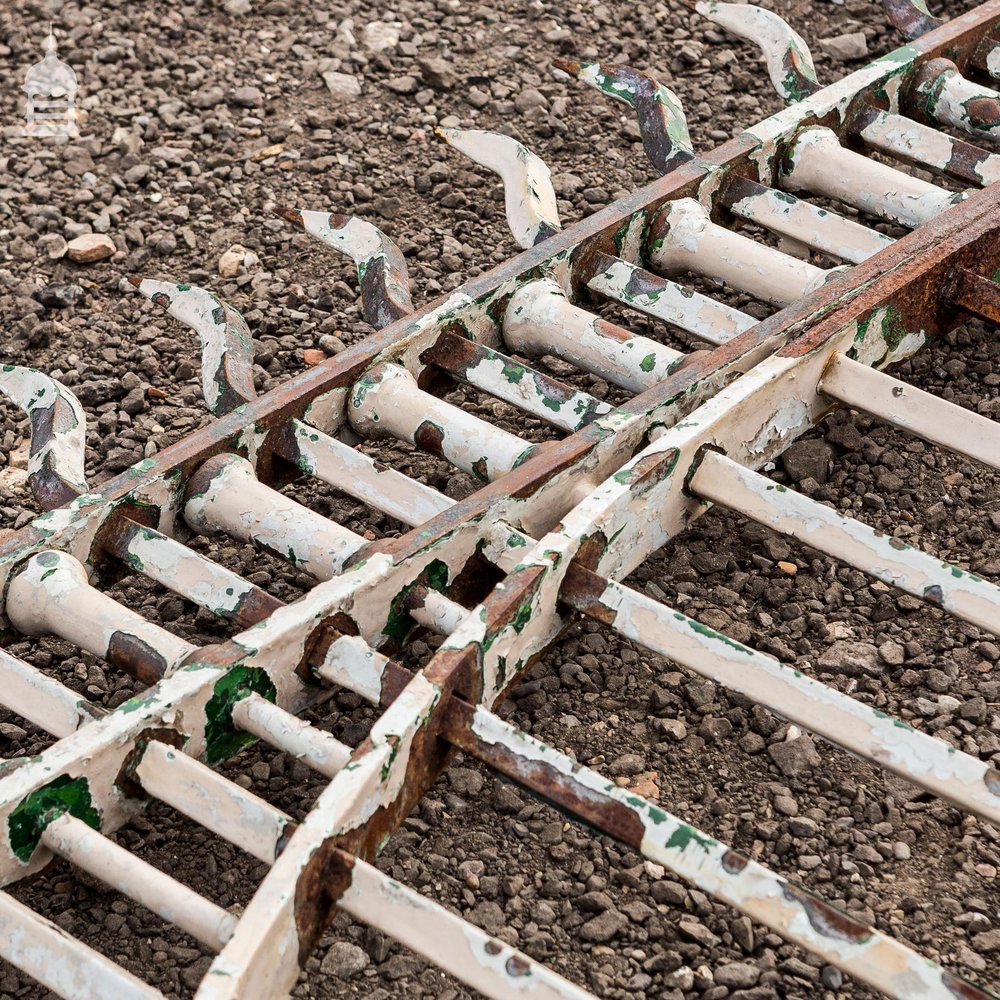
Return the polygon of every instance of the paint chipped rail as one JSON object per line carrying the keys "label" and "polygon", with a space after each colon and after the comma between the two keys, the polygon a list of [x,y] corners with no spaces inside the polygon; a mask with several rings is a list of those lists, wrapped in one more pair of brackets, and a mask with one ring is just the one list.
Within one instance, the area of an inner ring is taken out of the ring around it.
{"label": "paint chipped rail", "polygon": [[[591,619],[992,823],[1000,822],[1000,775],[983,763],[625,586],[621,580],[713,503],[728,506],[986,630],[1000,630],[1000,588],[912,549],[768,480],[758,472],[836,405],[851,406],[998,469],[998,425],[902,384],[881,370],[913,354],[968,316],[999,320],[1000,194],[994,90],[976,80],[996,65],[1000,0],[941,25],[918,3],[888,0],[893,20],[919,39],[823,89],[804,41],[775,15],[747,5],[699,3],[700,12],[761,47],[773,82],[790,107],[709,154],[696,153],[677,94],[633,67],[563,62],[560,67],[635,109],[646,152],[662,178],[575,225],[562,226],[545,164],[519,141],[491,133],[441,130],[445,141],[502,178],[510,231],[525,253],[414,312],[403,257],[392,240],[365,221],[312,210],[284,209],[285,219],[356,263],[364,316],[379,332],[259,398],[253,389],[251,333],[237,311],[207,290],[174,281],[134,278],[138,290],[199,336],[209,425],[99,487],[84,480],[85,412],[69,390],[36,371],[4,367],[0,391],[29,414],[31,486],[43,513],[0,541],[4,623],[15,636],[57,635],[137,678],[137,696],[109,712],[29,662],[0,649],[0,702],[53,737],[41,755],[0,765],[0,884],[11,886],[59,858],[108,883],[217,954],[196,996],[230,1000],[286,994],[337,907],[384,931],[488,996],[586,997],[590,994],[372,867],[376,854],[459,749],[894,998],[991,997],[892,937],[864,925],[676,817],[501,721],[493,710],[575,615]],[[228,912],[127,852],[108,837],[155,799],[270,866],[242,915]],[[64,997],[155,997],[161,994],[6,894],[0,895],[0,955]],[[295,757],[329,782],[300,823],[213,768],[255,739]],[[190,644],[124,606],[104,591],[124,571],[143,576],[239,629],[222,642]],[[288,605],[187,545],[193,534],[236,538],[281,558],[318,581]],[[332,487],[404,527],[399,537],[371,540],[282,492],[291,472]],[[381,436],[409,444],[479,487],[459,502],[352,446]],[[301,717],[344,687],[380,710],[368,737],[352,748]],[[693,275],[743,292],[771,311],[761,322],[690,282]],[[473,403],[498,399],[533,420],[534,434],[493,423]],[[443,639],[422,672],[405,665],[406,642],[423,630]],[[604,302],[667,324],[653,337],[602,317]],[[912,175],[909,163],[950,179],[937,185]],[[466,406],[442,397],[464,385]]]}

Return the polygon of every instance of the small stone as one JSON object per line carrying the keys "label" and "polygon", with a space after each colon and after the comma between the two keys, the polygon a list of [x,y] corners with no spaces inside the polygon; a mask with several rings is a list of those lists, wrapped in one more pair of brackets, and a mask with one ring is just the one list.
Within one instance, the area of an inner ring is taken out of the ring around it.
{"label": "small stone", "polygon": [[418,83],[415,77],[408,75],[390,78],[385,84],[388,88],[396,93],[403,94],[413,94],[417,89]]}
{"label": "small stone", "polygon": [[870,845],[866,844],[858,844],[854,851],[854,856],[860,860],[868,864],[877,865],[881,864],[884,860],[880,853]]}
{"label": "small stone", "polygon": [[51,284],[35,292],[35,298],[48,308],[66,308],[75,306],[84,296],[84,289],[78,284]]}
{"label": "small stone", "polygon": [[660,719],[657,723],[660,730],[668,737],[676,742],[681,742],[687,737],[687,727],[685,723],[678,719]]}
{"label": "small stone", "polygon": [[400,25],[394,22],[372,21],[364,26],[361,31],[361,45],[370,52],[376,53],[395,48],[400,41]]}
{"label": "small stone", "polygon": [[218,271],[220,276],[228,278],[234,277],[238,274],[240,266],[243,264],[246,253],[245,248],[239,245],[233,245],[220,256],[218,263]]}
{"label": "small stone", "polygon": [[769,755],[784,776],[794,777],[817,766],[822,762],[811,737],[803,735],[791,740],[787,740],[773,744],[768,749]]}
{"label": "small stone", "polygon": [[639,754],[624,754],[613,761],[607,768],[607,773],[612,776],[629,776],[639,774],[645,767],[645,761]]}
{"label": "small stone", "polygon": [[837,640],[818,658],[819,669],[852,677],[863,676],[881,676],[882,670],[879,661],[879,652],[873,644],[848,640]]}
{"label": "small stone", "polygon": [[630,792],[641,797],[655,801],[658,801],[660,797],[660,790],[658,782],[659,778],[659,773],[655,771],[649,771],[638,774],[627,787]]}
{"label": "small stone", "polygon": [[520,91],[514,101],[515,110],[524,113],[534,108],[548,108],[548,101],[542,93],[533,87],[526,87]]}
{"label": "small stone", "polygon": [[976,935],[972,938],[972,946],[977,952],[984,953],[1000,952],[1000,929],[992,929],[992,930],[980,933]]}
{"label": "small stone", "polygon": [[457,81],[451,64],[443,58],[439,57],[420,59],[419,65],[425,81],[431,86],[437,89],[446,90],[451,89]]}
{"label": "small stone", "polygon": [[223,103],[225,99],[225,94],[221,86],[210,86],[195,92],[190,99],[192,105],[197,108],[205,110],[212,108]]}
{"label": "small stone", "polygon": [[42,236],[38,242],[39,249],[50,259],[59,259],[66,255],[68,246],[66,241],[59,233],[49,233]]}
{"label": "small stone", "polygon": [[322,350],[311,348],[307,348],[302,351],[303,361],[310,366],[315,366],[325,361],[327,357],[326,353]]}
{"label": "small stone", "polygon": [[336,977],[340,979],[349,979],[361,973],[370,963],[370,958],[366,951],[360,947],[349,942],[335,941],[329,948],[321,963],[321,970],[323,974]]}
{"label": "small stone", "polygon": [[843,984],[843,975],[837,967],[830,965],[826,965],[821,969],[820,977],[822,984],[828,989],[836,991],[840,990]]}
{"label": "small stone", "polygon": [[733,962],[722,966],[715,970],[714,975],[715,982],[732,990],[750,988],[756,984],[760,976],[760,970],[754,966],[744,962]]}
{"label": "small stone", "polygon": [[145,391],[138,386],[128,392],[120,405],[121,410],[131,416],[135,416],[145,411],[147,405]]}
{"label": "small stone", "polygon": [[679,920],[677,927],[681,934],[685,937],[707,947],[714,947],[718,945],[721,939],[702,923],[691,918]]}
{"label": "small stone", "polygon": [[484,779],[480,772],[470,768],[452,767],[447,772],[449,782],[453,790],[457,793],[464,796],[476,796],[483,787]]}
{"label": "small stone", "polygon": [[841,62],[859,61],[868,58],[868,48],[865,35],[861,32],[852,32],[820,40],[819,45],[821,49],[833,58]]}
{"label": "small stone", "polygon": [[687,890],[682,884],[669,880],[662,880],[653,884],[651,891],[652,897],[656,903],[673,906],[683,906],[687,898]]}
{"label": "small stone", "polygon": [[905,650],[902,644],[891,640],[887,640],[878,646],[878,653],[880,657],[887,665],[894,666],[898,666],[903,664],[905,660]]}
{"label": "small stone", "polygon": [[112,239],[106,235],[93,233],[78,236],[67,244],[67,256],[75,262],[87,264],[109,259],[116,251],[116,247]]}
{"label": "small stone", "polygon": [[319,347],[328,355],[335,355],[340,353],[346,349],[346,346],[339,336],[329,334],[325,334],[319,338]]}
{"label": "small stone", "polygon": [[628,926],[629,922],[625,915],[613,909],[609,909],[592,918],[581,926],[579,933],[584,940],[596,943],[603,943],[608,941],[619,934]]}
{"label": "small stone", "polygon": [[263,106],[264,102],[264,96],[261,90],[254,86],[242,86],[235,89],[233,96],[233,103],[240,107],[247,108],[254,108]]}
{"label": "small stone", "polygon": [[795,442],[783,454],[782,463],[786,472],[795,483],[801,483],[807,479],[812,479],[821,485],[827,481],[833,466],[834,448],[823,439],[808,439]]}
{"label": "small stone", "polygon": [[893,855],[896,860],[908,860],[911,856],[911,848],[904,842],[897,842],[893,844]]}
{"label": "small stone", "polygon": [[786,561],[778,561],[777,565],[780,571],[790,576],[796,575],[798,571],[798,568],[796,564]]}
{"label": "small stone", "polygon": [[794,798],[788,796],[780,795],[775,797],[774,802],[775,811],[782,815],[793,817],[797,815],[798,811],[798,805]]}
{"label": "small stone", "polygon": [[361,95],[361,87],[357,78],[349,74],[329,70],[321,75],[332,97],[339,101],[352,101]]}

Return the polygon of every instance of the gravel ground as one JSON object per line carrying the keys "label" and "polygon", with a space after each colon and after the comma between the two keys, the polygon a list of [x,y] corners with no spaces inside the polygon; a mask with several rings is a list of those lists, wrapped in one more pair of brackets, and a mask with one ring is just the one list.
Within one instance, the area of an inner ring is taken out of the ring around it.
{"label": "gravel ground", "polygon": [[[576,219],[653,177],[628,114],[547,68],[556,54],[622,59],[653,70],[680,93],[699,149],[729,138],[780,106],[751,50],[718,35],[678,0],[641,5],[405,1],[377,11],[362,3],[247,2],[42,4],[7,1],[0,10],[0,302],[5,360],[31,364],[71,385],[89,412],[90,482],[97,483],[205,423],[193,338],[132,293],[128,273],[204,283],[242,310],[256,338],[256,383],[262,392],[303,367],[305,348],[331,353],[365,335],[350,265],[318,250],[271,213],[284,205],[359,213],[385,228],[405,250],[418,303],[512,255],[498,183],[435,142],[436,124],[499,128],[522,139],[552,166],[564,221]],[[517,687],[505,712],[536,734],[969,976],[994,979],[1000,947],[999,832],[786,726],[768,713],[590,625],[581,625]],[[379,861],[384,869],[605,997],[722,1000],[873,996],[803,952],[466,762],[458,763],[407,821]],[[635,573],[630,584],[986,759],[1000,760],[1000,650],[990,636],[718,509]],[[997,477],[861,416],[838,415],[790,450],[774,477],[989,578],[1000,574]],[[197,943],[88,880],[57,867],[13,892],[173,997],[189,997],[210,960]],[[469,991],[407,951],[340,915],[296,997],[468,997]],[[264,866],[157,806],[118,836],[123,844],[228,907],[246,904]],[[81,74],[83,140],[61,148],[16,138],[22,77],[53,14],[62,54]],[[901,378],[993,417],[998,414],[1000,343],[985,329],[971,324],[903,366]],[[861,31],[873,55],[896,44],[877,3],[772,2],[809,40],[825,82],[851,68],[819,41]],[[226,774],[301,817],[321,786],[301,764],[253,747],[229,763]],[[59,641],[40,639],[6,646],[108,706],[130,697],[134,684]],[[34,510],[23,484],[22,421],[8,406],[0,410],[0,528],[21,527]],[[216,622],[155,587],[130,578],[115,596],[183,636],[208,642],[224,633]],[[197,547],[287,600],[310,581],[247,547],[201,540]],[[356,696],[342,692],[314,717],[352,745],[364,737],[374,715]],[[310,488],[308,502],[356,530],[394,535],[399,525],[339,496]],[[401,446],[379,452],[404,470],[458,497],[472,488],[466,478]],[[65,241],[85,233],[108,234],[117,248],[110,261],[78,266],[61,256]],[[6,757],[35,752],[48,742],[36,729],[0,715],[0,749]],[[50,995],[6,965],[0,967],[0,997]],[[239,272],[220,278],[218,258],[236,244]],[[489,403],[490,418],[515,427],[513,410]],[[430,640],[407,651],[412,666],[432,654]],[[615,398],[600,379],[582,380],[592,393]],[[516,417],[517,430],[539,438],[548,432]]]}

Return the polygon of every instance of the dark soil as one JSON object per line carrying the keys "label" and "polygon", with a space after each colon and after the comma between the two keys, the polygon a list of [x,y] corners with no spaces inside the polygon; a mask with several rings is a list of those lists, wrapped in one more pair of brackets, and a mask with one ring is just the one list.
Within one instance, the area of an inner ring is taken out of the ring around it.
{"label": "dark soil", "polygon": [[[303,349],[335,350],[366,335],[351,265],[292,232],[272,211],[281,205],[356,213],[383,227],[404,249],[418,304],[512,255],[498,181],[438,144],[436,124],[494,128],[519,137],[550,164],[567,223],[653,178],[628,110],[550,72],[555,55],[625,59],[669,82],[683,99],[697,149],[707,150],[781,107],[754,52],[716,32],[681,0],[636,5],[405,0],[380,13],[363,3],[219,2],[6,3],[0,8],[0,309],[4,361],[32,365],[70,385],[89,412],[88,478],[96,484],[205,423],[194,337],[136,295],[123,278],[133,273],[205,284],[241,310],[256,337],[256,385],[262,393],[304,367]],[[1000,833],[821,742],[821,764],[784,775],[767,750],[790,735],[782,720],[591,625],[580,625],[526,677],[502,712],[539,737],[654,797],[681,816],[971,978],[995,982],[1000,943]],[[463,761],[439,782],[383,852],[381,868],[604,997],[760,1000],[874,995],[746,918]],[[1000,762],[1000,650],[994,638],[733,515],[716,509],[634,574],[629,584],[977,755]],[[1000,498],[995,474],[860,415],[835,415],[790,454],[774,476],[879,528],[990,578],[1000,577]],[[11,892],[174,998],[191,996],[211,958],[192,939],[63,865]],[[410,952],[340,915],[294,994],[303,997],[467,997],[469,991]],[[117,836],[128,848],[229,908],[247,903],[265,867],[158,805]],[[901,378],[991,417],[999,413],[1000,345],[994,331],[970,324],[901,366]],[[51,16],[63,55],[79,72],[86,115],[82,140],[61,148],[18,138],[23,71],[36,59]],[[825,83],[850,70],[823,53],[818,40],[862,30],[873,56],[898,44],[877,2],[774,2],[808,40]],[[224,773],[296,816],[303,816],[323,784],[301,764],[255,746],[228,762]],[[135,684],[64,642],[42,638],[6,646],[107,706],[129,698]],[[151,584],[129,577],[114,596],[192,641],[211,641],[226,633],[218,622]],[[23,420],[11,407],[0,407],[0,528],[22,527],[36,512],[23,481]],[[288,601],[312,581],[246,546],[202,540],[196,546]],[[383,458],[455,497],[473,488],[467,477],[406,447],[379,446]],[[310,483],[308,503],[357,531],[396,534],[398,523]],[[375,711],[342,692],[313,717],[352,746],[364,737]],[[83,266],[48,255],[59,239],[106,231],[119,249],[111,261]],[[0,749],[5,757],[36,752],[51,741],[19,718],[1,715]],[[549,436],[507,406],[469,396],[467,403],[530,438]],[[365,47],[365,25],[377,18],[398,23],[399,42],[378,54]],[[9,966],[0,965],[0,997],[50,996]],[[217,258],[236,243],[254,255],[233,280],[218,277]],[[355,76],[361,97],[337,101],[321,79],[327,71]],[[408,650],[417,665],[438,645],[428,638]],[[582,379],[589,392],[614,398],[601,379]],[[845,642],[865,669],[844,672]],[[948,16],[973,5],[948,3]]]}

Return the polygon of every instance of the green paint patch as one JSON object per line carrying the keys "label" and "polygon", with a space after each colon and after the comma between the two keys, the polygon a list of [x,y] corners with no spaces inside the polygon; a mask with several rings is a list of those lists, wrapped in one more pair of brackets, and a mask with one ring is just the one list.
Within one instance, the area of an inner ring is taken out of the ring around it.
{"label": "green paint patch", "polygon": [[446,589],[450,574],[447,564],[440,560],[432,560],[424,570],[419,580],[403,587],[390,604],[389,614],[382,630],[385,635],[400,644],[413,627],[415,623],[406,607],[406,601],[411,591],[421,582],[435,591],[442,592]]}
{"label": "green paint patch", "polygon": [[686,850],[693,842],[707,852],[717,845],[717,841],[702,834],[694,828],[686,824],[680,824],[666,843],[667,848],[675,848],[681,851]]}
{"label": "green paint patch", "polygon": [[206,705],[206,723],[205,730],[206,748],[205,755],[208,763],[213,764],[230,757],[256,738],[236,728],[232,724],[232,710],[237,703],[255,692],[273,703],[276,698],[276,688],[267,673],[261,668],[234,667],[216,683],[212,696]]}
{"label": "green paint patch", "polygon": [[752,656],[753,651],[725,634],[717,631],[695,620],[691,619],[679,612],[674,612],[675,619],[684,623],[694,632],[706,638],[721,642],[738,652]]}
{"label": "green paint patch", "polygon": [[511,622],[511,625],[517,633],[521,633],[532,617],[532,603],[529,601],[521,605],[518,609]]}
{"label": "green paint patch", "polygon": [[71,778],[67,775],[60,775],[51,782],[28,795],[13,811],[8,818],[8,833],[12,851],[23,863],[29,861],[43,832],[52,821],[67,813],[95,829],[100,829],[100,813],[93,803],[87,780],[83,777]]}
{"label": "green paint patch", "polygon": [[507,381],[512,384],[519,384],[525,375],[525,370],[523,366],[511,364],[505,364],[502,369],[502,374]]}
{"label": "green paint patch", "polygon": [[499,655],[497,657],[496,689],[501,690],[506,683],[507,671],[507,661],[505,656]]}
{"label": "green paint patch", "polygon": [[644,357],[640,363],[640,368],[645,372],[650,372],[655,368],[656,358],[655,354],[651,353]]}

